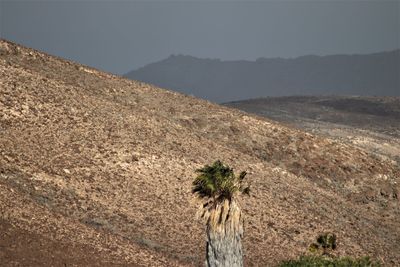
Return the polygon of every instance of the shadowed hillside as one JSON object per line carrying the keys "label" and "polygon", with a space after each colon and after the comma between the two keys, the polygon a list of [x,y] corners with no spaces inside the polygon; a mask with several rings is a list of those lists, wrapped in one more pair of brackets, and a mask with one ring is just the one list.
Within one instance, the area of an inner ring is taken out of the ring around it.
{"label": "shadowed hillside", "polygon": [[400,50],[363,55],[304,56],[292,59],[273,58],[269,59],[261,58],[254,61],[224,61],[209,59],[201,59],[189,56],[172,56],[162,61],[150,64],[139,69],[127,73],[125,77],[150,83],[184,93],[193,95],[216,102],[224,102],[266,96],[305,95],[319,95],[323,94],[332,95],[367,95],[400,96]]}
{"label": "shadowed hillside", "polygon": [[254,99],[225,103],[226,106],[234,107],[248,112],[257,114],[307,131],[313,133],[343,141],[359,147],[380,157],[391,160],[400,165],[400,97],[396,97],[326,96],[293,96],[289,97],[275,97]]}
{"label": "shadowed hillside", "polygon": [[[241,203],[246,216],[244,244],[246,266],[272,266],[281,260],[300,255],[321,231],[331,231],[337,233],[340,243],[337,255],[369,255],[382,261],[388,266],[400,265],[400,223],[399,200],[400,170],[393,163],[379,159],[358,148],[341,142],[323,138],[256,116],[139,82],[125,79],[0,40],[0,227],[1,231],[0,246],[0,261],[6,265],[22,264],[87,265],[201,266],[204,261],[205,235],[203,225],[195,219],[197,204],[190,191],[195,169],[219,159],[238,170],[246,170],[252,185],[252,196]],[[51,259],[43,255],[55,255]]]}

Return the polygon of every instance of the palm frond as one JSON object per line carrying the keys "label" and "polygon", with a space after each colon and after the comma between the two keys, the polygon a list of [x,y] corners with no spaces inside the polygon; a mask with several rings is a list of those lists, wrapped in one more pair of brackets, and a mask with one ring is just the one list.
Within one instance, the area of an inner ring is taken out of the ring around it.
{"label": "palm frond", "polygon": [[236,192],[241,192],[248,195],[250,191],[249,186],[246,186],[244,180],[247,173],[244,171],[239,174],[239,176],[235,176],[233,169],[228,166],[225,166],[221,161],[217,160],[211,165],[206,165],[202,168],[195,170],[199,175],[194,179],[193,184],[192,193],[197,194],[197,196],[201,198],[205,198],[217,200],[231,199]]}

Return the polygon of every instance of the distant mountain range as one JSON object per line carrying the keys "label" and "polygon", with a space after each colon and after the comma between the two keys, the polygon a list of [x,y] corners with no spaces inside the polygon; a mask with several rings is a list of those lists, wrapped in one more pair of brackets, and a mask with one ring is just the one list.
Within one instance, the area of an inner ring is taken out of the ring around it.
{"label": "distant mountain range", "polygon": [[260,58],[255,61],[222,61],[218,59],[202,59],[190,56],[178,55],[172,55],[164,60],[147,65],[123,75],[128,78],[150,83],[162,87],[203,98],[216,102],[223,102],[267,96],[306,95],[365,95],[396,96],[400,95],[400,50],[361,55],[304,56],[291,59],[277,58]]}

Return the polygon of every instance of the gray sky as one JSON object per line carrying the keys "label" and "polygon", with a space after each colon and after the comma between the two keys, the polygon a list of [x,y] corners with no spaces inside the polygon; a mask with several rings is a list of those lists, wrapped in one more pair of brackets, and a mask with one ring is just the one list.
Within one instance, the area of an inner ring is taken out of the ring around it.
{"label": "gray sky", "polygon": [[166,58],[171,54],[183,54],[206,58],[218,58],[226,60],[239,59],[253,60],[259,57],[293,57],[310,54],[322,55],[335,54],[367,53],[398,49],[400,45],[400,1],[327,1],[214,1],[70,1],[12,1],[0,0],[0,37],[40,50],[118,74],[122,74],[152,62]]}

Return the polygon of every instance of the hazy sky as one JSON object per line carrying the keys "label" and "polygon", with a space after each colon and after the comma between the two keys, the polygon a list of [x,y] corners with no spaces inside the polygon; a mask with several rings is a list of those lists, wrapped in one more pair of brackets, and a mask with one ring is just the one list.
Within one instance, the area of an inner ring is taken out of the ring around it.
{"label": "hazy sky", "polygon": [[166,58],[171,54],[183,54],[209,58],[254,60],[259,57],[292,57],[310,54],[324,55],[331,54],[367,53],[398,49],[400,45],[400,1],[330,1],[326,0],[316,1],[169,1],[40,1],[0,0],[0,33],[3,38],[56,55],[115,73],[122,74],[152,62]]}

